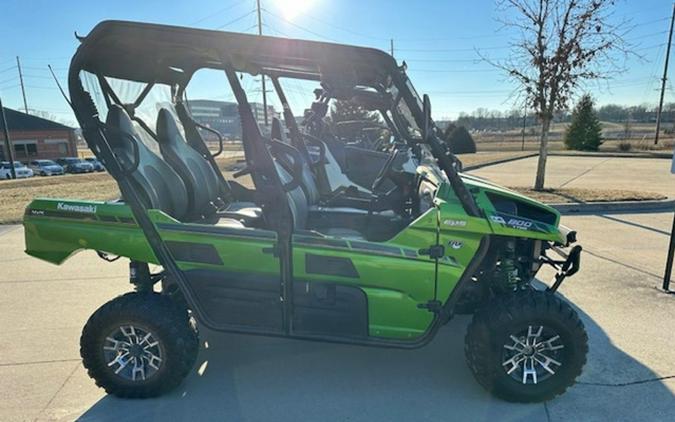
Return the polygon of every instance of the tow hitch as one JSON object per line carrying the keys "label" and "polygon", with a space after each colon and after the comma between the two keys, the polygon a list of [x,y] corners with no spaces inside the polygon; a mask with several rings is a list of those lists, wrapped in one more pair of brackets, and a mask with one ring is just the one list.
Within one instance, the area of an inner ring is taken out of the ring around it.
{"label": "tow hitch", "polygon": [[565,259],[562,260],[555,260],[550,258],[544,254],[541,258],[541,262],[548,264],[557,270],[557,274],[555,276],[555,280],[552,286],[548,287],[546,291],[555,292],[566,278],[577,273],[580,267],[580,256],[582,248],[579,244],[572,247],[568,255],[558,247],[554,246],[550,248]]}

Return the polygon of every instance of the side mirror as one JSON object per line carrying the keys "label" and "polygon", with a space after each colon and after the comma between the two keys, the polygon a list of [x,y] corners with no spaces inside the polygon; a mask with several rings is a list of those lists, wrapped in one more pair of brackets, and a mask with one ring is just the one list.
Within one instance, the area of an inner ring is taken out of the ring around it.
{"label": "side mirror", "polygon": [[423,131],[422,135],[425,140],[429,137],[431,128],[431,106],[428,94],[424,94],[423,99],[423,108],[424,124],[422,129]]}

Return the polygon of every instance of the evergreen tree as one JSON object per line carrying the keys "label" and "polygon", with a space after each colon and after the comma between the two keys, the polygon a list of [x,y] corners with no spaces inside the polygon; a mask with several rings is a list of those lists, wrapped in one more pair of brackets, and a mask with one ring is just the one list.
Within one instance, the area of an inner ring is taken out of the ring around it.
{"label": "evergreen tree", "polygon": [[564,141],[567,149],[571,149],[585,151],[597,151],[602,142],[602,134],[601,125],[596,113],[593,108],[593,99],[589,94],[583,95],[573,111],[572,115],[571,122],[566,131]]}

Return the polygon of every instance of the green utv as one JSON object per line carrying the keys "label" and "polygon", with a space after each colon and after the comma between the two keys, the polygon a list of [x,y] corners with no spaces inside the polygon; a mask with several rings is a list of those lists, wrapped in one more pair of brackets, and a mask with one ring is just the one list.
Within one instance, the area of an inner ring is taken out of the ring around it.
{"label": "green utv", "polygon": [[[474,314],[465,339],[466,362],[480,384],[502,399],[527,402],[552,399],[574,383],[586,361],[587,335],[575,310],[555,293],[565,278],[578,270],[581,246],[572,246],[576,234],[560,225],[556,210],[486,181],[461,173],[461,164],[440,140],[432,119],[428,97],[419,98],[402,67],[390,55],[378,50],[344,45],[140,23],[111,21],[98,24],[82,41],[71,62],[68,79],[69,98],[88,145],[119,185],[122,200],[107,202],[36,198],[27,208],[24,220],[27,254],[58,265],[79,250],[91,249],[107,260],[123,257],[130,259],[130,279],[135,291],[109,301],[91,316],[81,334],[81,355],[91,377],[110,394],[125,397],[154,397],[176,387],[193,367],[199,348],[197,324],[212,330],[395,348],[417,348],[429,343],[454,314]],[[254,189],[223,175],[214,157],[223,151],[222,137],[216,130],[196,122],[187,97],[194,74],[206,68],[220,75],[237,102],[246,165],[233,176],[251,178]],[[346,146],[321,125],[333,100],[352,101],[379,114],[391,137],[389,153]],[[270,135],[263,133],[240,81],[253,75],[269,79],[283,107],[284,126],[274,117]],[[308,81],[319,87],[303,125],[297,124],[281,82]],[[550,287],[533,281],[542,264],[552,265],[558,272]],[[206,136],[221,142],[216,151],[209,149]],[[139,111],[150,102],[154,120]],[[158,92],[168,93],[164,101],[152,102]]]}

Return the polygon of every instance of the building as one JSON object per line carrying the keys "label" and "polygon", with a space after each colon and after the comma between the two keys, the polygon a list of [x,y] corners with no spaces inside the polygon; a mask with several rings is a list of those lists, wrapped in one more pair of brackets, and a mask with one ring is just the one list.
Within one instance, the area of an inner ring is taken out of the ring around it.
{"label": "building", "polygon": [[239,139],[241,136],[241,126],[239,116],[237,103],[211,100],[190,100],[187,104],[193,119],[197,122],[201,124],[217,131],[226,138],[231,139]]}
{"label": "building", "polygon": [[[197,122],[213,129],[221,133],[227,139],[241,139],[241,123],[237,103],[232,102],[209,100],[190,100],[187,104],[193,119]],[[261,103],[251,103],[251,108],[256,119],[262,129],[264,125],[264,109]],[[268,106],[268,125],[273,117],[279,117],[272,106]]]}
{"label": "building", "polygon": [[[35,159],[54,159],[67,156],[77,156],[77,151],[75,129],[53,121],[14,110],[5,107],[4,109],[15,160],[26,162]],[[7,161],[9,157],[5,149],[4,133],[0,130],[0,160]]]}

